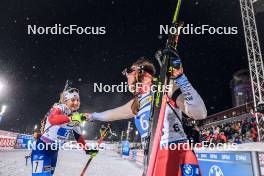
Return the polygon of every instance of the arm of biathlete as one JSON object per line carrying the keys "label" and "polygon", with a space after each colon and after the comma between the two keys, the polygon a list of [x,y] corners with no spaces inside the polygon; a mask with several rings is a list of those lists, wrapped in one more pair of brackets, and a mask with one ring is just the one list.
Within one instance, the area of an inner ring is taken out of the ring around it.
{"label": "arm of biathlete", "polygon": [[188,116],[194,119],[195,120],[205,119],[207,116],[207,111],[204,102],[201,97],[193,87],[190,83],[185,75],[182,75],[182,76],[178,78],[175,80],[176,86],[177,87],[179,88],[181,93],[176,99],[176,104],[179,108],[182,111]]}
{"label": "arm of biathlete", "polygon": [[107,121],[113,121],[117,120],[128,119],[134,117],[134,115],[131,108],[133,101],[133,99],[131,100],[125,104],[119,107],[102,112],[97,113],[97,112],[91,114],[91,116],[92,120]]}
{"label": "arm of biathlete", "polygon": [[62,111],[61,109],[56,107],[57,108],[53,108],[50,113],[48,117],[47,117],[50,124],[53,125],[57,125],[64,124],[70,122],[70,118],[66,115],[64,115],[63,116]]}
{"label": "arm of biathlete", "polygon": [[74,126],[73,128],[73,132],[75,139],[77,142],[77,143],[81,145],[82,149],[86,150],[85,149],[85,147],[86,143],[82,135],[81,134],[81,130],[80,126]]}

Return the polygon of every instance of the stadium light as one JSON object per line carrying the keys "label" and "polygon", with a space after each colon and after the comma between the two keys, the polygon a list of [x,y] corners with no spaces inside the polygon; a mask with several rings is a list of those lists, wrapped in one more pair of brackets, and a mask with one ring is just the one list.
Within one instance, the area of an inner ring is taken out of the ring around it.
{"label": "stadium light", "polygon": [[3,91],[4,92],[6,91],[3,89],[7,89],[7,84],[8,82],[2,77],[0,77],[0,88],[1,94],[0,95],[4,95]]}
{"label": "stadium light", "polygon": [[1,81],[0,84],[0,90],[1,92],[4,87],[4,85]]}
{"label": "stadium light", "polygon": [[2,106],[1,110],[0,115],[3,115],[5,113],[7,106],[6,105],[2,105]]}
{"label": "stadium light", "polygon": [[34,126],[34,130],[35,130],[39,127],[38,126],[36,123]]}

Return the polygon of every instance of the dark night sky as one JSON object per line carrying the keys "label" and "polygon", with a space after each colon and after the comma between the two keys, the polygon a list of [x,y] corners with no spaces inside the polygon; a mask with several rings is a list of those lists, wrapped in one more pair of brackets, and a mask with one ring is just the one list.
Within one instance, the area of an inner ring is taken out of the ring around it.
{"label": "dark night sky", "polygon": [[[2,0],[0,6],[0,78],[7,81],[6,89],[0,94],[0,104],[8,104],[6,116],[0,125],[0,129],[25,131],[32,128],[45,114],[53,103],[57,101],[59,92],[63,89],[65,80],[72,79],[76,87],[80,88],[82,104],[81,111],[99,111],[114,107],[125,102],[130,98],[129,94],[100,94],[92,92],[92,83],[99,82],[110,84],[118,83],[125,80],[121,73],[122,69],[130,64],[141,56],[145,56],[156,62],[153,56],[156,50],[165,46],[166,35],[159,39],[159,24],[170,24],[171,17],[177,1],[169,0],[157,2],[149,0],[139,0],[127,1],[121,0],[105,1],[97,0],[75,1],[71,0],[57,1],[50,0],[40,1],[26,0],[28,1]],[[209,113],[211,114],[231,107],[231,98],[229,84],[233,73],[239,69],[248,68],[239,4],[238,0],[196,0],[184,2],[179,18],[187,24],[201,25],[206,24],[213,26],[238,26],[239,35],[184,35],[180,37],[179,52],[182,58],[186,74],[193,85],[203,97]],[[27,35],[27,24],[43,26],[51,26],[55,24],[87,26],[106,26],[106,35],[95,36],[87,35]],[[263,29],[264,25],[264,13],[257,14],[257,21],[262,48],[264,35]]]}

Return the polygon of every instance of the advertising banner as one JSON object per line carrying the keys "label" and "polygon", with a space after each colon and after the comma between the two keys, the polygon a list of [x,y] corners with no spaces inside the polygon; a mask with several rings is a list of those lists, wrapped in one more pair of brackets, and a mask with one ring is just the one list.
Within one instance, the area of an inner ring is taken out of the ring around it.
{"label": "advertising banner", "polygon": [[213,176],[233,176],[237,175],[242,176],[253,176],[253,172],[251,154],[250,152],[209,152],[204,153],[196,152],[202,173],[202,175]]}
{"label": "advertising banner", "polygon": [[11,132],[2,130],[0,130],[0,148],[13,148],[15,145],[16,139],[18,135],[18,133]]}
{"label": "advertising banner", "polygon": [[34,137],[31,135],[23,134],[19,134],[17,138],[17,140],[15,146],[16,149],[31,149],[32,147],[32,145],[29,145],[30,143],[33,144],[34,142]]}
{"label": "advertising banner", "polygon": [[130,145],[129,141],[123,141],[122,144],[122,156],[125,157],[129,157],[130,149]]}

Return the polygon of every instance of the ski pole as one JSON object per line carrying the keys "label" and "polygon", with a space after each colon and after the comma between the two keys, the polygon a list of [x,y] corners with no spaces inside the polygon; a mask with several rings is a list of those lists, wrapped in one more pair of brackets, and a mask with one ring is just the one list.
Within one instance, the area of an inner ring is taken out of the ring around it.
{"label": "ski pole", "polygon": [[80,176],[84,176],[85,173],[92,160],[96,155],[96,153],[93,153],[88,160],[85,166],[80,175]]}
{"label": "ski pole", "polygon": [[30,155],[26,155],[25,157],[26,161],[26,167],[28,164],[28,158],[32,157]]}
{"label": "ski pole", "polygon": [[[80,175],[80,176],[84,176],[85,173],[92,160],[96,155],[96,153],[95,153],[91,154],[91,155],[88,160]],[[110,128],[108,126],[102,133],[99,139],[98,138],[97,147],[98,149],[100,145],[105,137],[106,137],[108,129]]]}

